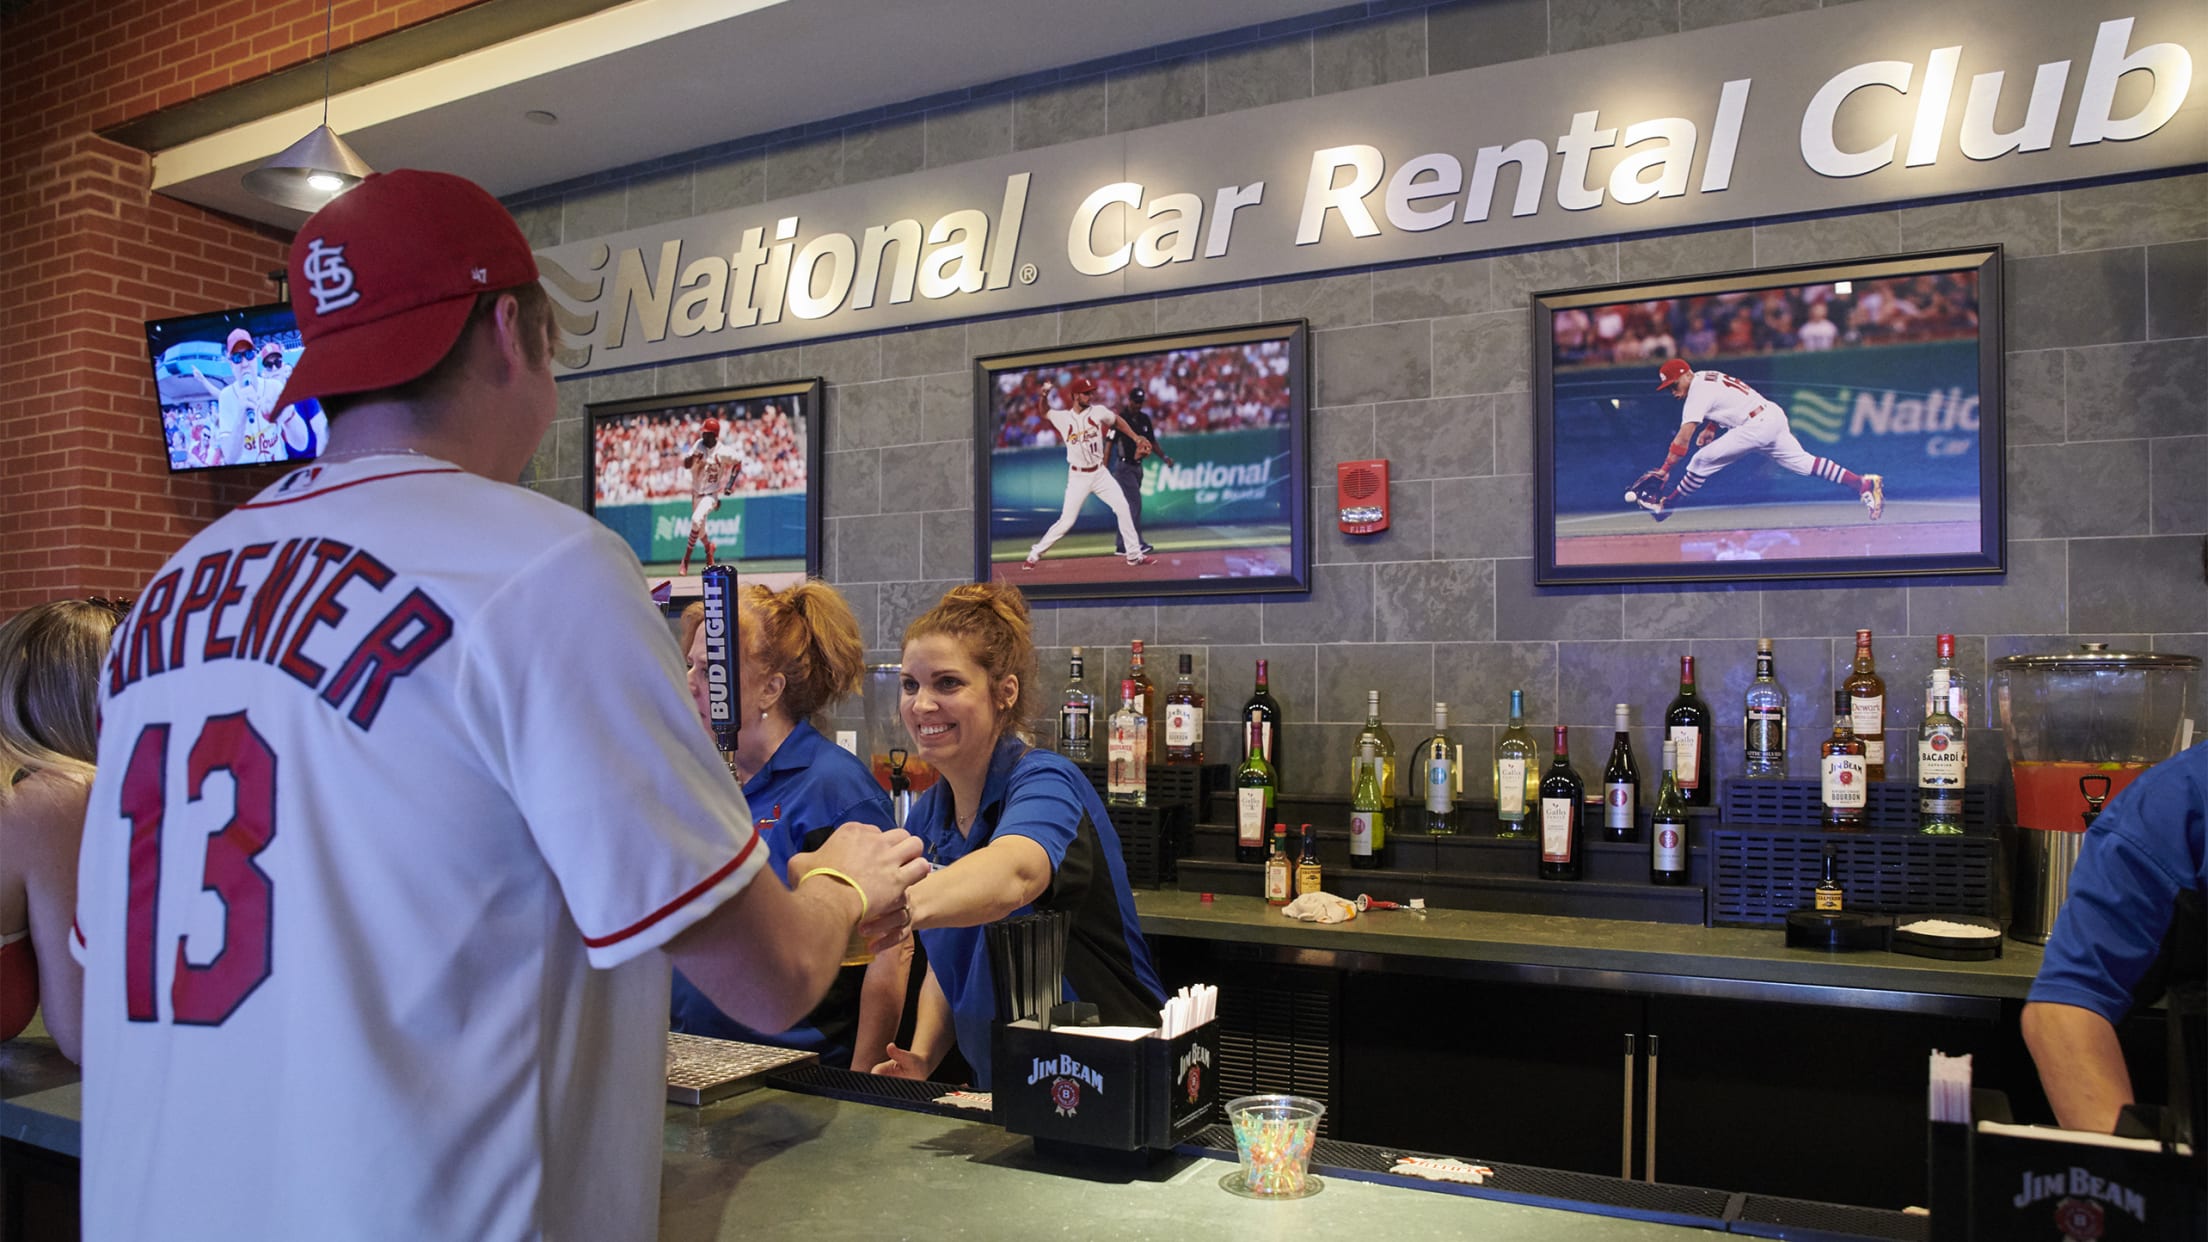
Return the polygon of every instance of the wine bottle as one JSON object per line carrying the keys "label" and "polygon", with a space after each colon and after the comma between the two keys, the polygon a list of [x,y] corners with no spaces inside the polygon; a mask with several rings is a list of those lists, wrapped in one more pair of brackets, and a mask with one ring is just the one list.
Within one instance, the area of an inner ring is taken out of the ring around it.
{"label": "wine bottle", "polygon": [[1834,733],[1821,747],[1821,793],[1823,808],[1822,824],[1826,830],[1853,831],[1865,826],[1869,782],[1864,743],[1852,734],[1853,709],[1851,694],[1844,688],[1834,692]]}
{"label": "wine bottle", "polygon": [[1453,743],[1447,734],[1447,706],[1438,701],[1434,706],[1434,734],[1421,746],[1419,756],[1419,773],[1424,793],[1425,829],[1429,835],[1449,835],[1457,831],[1455,799],[1461,792],[1461,747]]}
{"label": "wine bottle", "polygon": [[1744,693],[1743,709],[1744,741],[1744,774],[1749,779],[1781,779],[1786,775],[1786,741],[1788,700],[1784,689],[1775,678],[1771,639],[1758,638],[1755,677]]}
{"label": "wine bottle", "polygon": [[1954,835],[1962,833],[1965,740],[1963,725],[1948,711],[1948,668],[1938,666],[1933,670],[1932,705],[1919,729],[1917,774],[1921,833],[1935,835]]}
{"label": "wine bottle", "polygon": [[1497,740],[1494,765],[1494,785],[1498,809],[1498,838],[1519,839],[1532,835],[1528,820],[1538,796],[1539,771],[1536,762],[1534,745],[1524,725],[1523,690],[1513,689],[1510,693],[1509,725]]}
{"label": "wine bottle", "polygon": [[1710,806],[1715,798],[1711,745],[1712,718],[1708,707],[1696,690],[1694,656],[1680,656],[1680,680],[1678,693],[1666,709],[1667,736],[1674,743],[1678,757],[1678,779],[1681,795],[1690,806]]}
{"label": "wine bottle", "polygon": [[1274,774],[1276,786],[1280,783],[1283,768],[1280,742],[1282,717],[1280,706],[1269,691],[1268,660],[1260,659],[1255,661],[1255,688],[1243,705],[1243,720],[1247,722],[1255,718],[1262,724],[1263,749]]}
{"label": "wine bottle", "polygon": [[1386,830],[1386,814],[1380,787],[1379,773],[1381,764],[1373,743],[1367,740],[1363,745],[1352,801],[1350,859],[1352,868],[1368,869],[1386,866],[1389,859],[1389,843]]}
{"label": "wine bottle", "polygon": [[1397,766],[1395,750],[1391,735],[1380,722],[1379,690],[1367,690],[1368,715],[1365,724],[1353,745],[1351,786],[1353,797],[1359,772],[1364,763],[1364,747],[1371,745],[1379,766],[1377,778],[1383,810],[1393,812],[1396,804]]}
{"label": "wine bottle", "polygon": [[1637,815],[1639,779],[1630,741],[1629,705],[1621,703],[1614,706],[1614,742],[1604,773],[1604,834],[1607,841],[1632,842],[1640,840]]}
{"label": "wine bottle", "polygon": [[1650,881],[1655,884],[1670,885],[1683,884],[1687,878],[1689,861],[1688,824],[1685,804],[1679,793],[1676,778],[1677,759],[1675,745],[1667,740],[1662,751],[1663,774],[1651,821]]}
{"label": "wine bottle", "polygon": [[1884,716],[1885,682],[1875,669],[1872,648],[1872,630],[1859,628],[1856,632],[1856,652],[1852,672],[1843,684],[1850,697],[1852,731],[1862,745],[1869,781],[1885,780],[1887,758]]}
{"label": "wine bottle", "polygon": [[1074,647],[1071,651],[1068,680],[1060,711],[1058,749],[1061,754],[1076,761],[1086,761],[1092,757],[1091,741],[1094,710],[1094,697],[1087,689],[1084,678],[1084,660],[1082,648]]}
{"label": "wine bottle", "polygon": [[1323,879],[1314,829],[1310,823],[1304,823],[1301,827],[1302,841],[1301,853],[1296,866],[1295,886],[1297,896],[1323,891]]}
{"label": "wine bottle", "polygon": [[1247,724],[1247,754],[1237,772],[1237,862],[1253,863],[1265,861],[1265,831],[1275,805],[1277,785],[1273,771],[1263,752],[1260,722],[1252,718]]}
{"label": "wine bottle", "polygon": [[1580,831],[1583,812],[1584,783],[1570,764],[1566,726],[1558,725],[1554,727],[1554,758],[1539,787],[1541,826],[1541,846],[1539,873],[1542,879],[1577,880],[1582,876],[1583,862],[1580,850]]}
{"label": "wine bottle", "polygon": [[1204,761],[1204,712],[1206,697],[1194,686],[1191,654],[1180,654],[1176,684],[1166,699],[1166,727],[1165,762],[1175,764],[1200,766]]}
{"label": "wine bottle", "polygon": [[1137,682],[1130,678],[1122,680],[1122,707],[1109,718],[1107,798],[1115,805],[1145,806],[1149,741],[1148,722],[1141,711],[1142,695]]}
{"label": "wine bottle", "polygon": [[1288,851],[1285,824],[1275,824],[1273,828],[1271,853],[1267,856],[1265,879],[1267,902],[1275,906],[1285,906],[1292,900],[1293,866]]}

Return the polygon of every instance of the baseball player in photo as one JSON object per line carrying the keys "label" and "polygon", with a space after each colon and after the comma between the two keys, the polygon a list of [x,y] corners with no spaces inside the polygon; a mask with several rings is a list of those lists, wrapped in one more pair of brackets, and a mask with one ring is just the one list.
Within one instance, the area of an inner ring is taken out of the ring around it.
{"label": "baseball player in photo", "polygon": [[735,448],[720,441],[721,424],[718,418],[707,418],[703,423],[700,437],[683,456],[682,465],[691,471],[693,509],[689,537],[680,565],[680,573],[687,573],[692,555],[701,539],[705,544],[708,569],[717,564],[715,547],[707,531],[707,517],[721,506],[722,499],[733,487],[740,461]]}
{"label": "baseball player in photo", "polygon": [[[1790,430],[1785,411],[1736,377],[1714,370],[1696,370],[1683,359],[1673,358],[1661,364],[1659,386],[1683,402],[1680,426],[1660,466],[1641,475],[1626,494],[1660,522],[1718,472],[1749,453],[1759,451],[1793,474],[1818,477],[1854,491],[1874,521],[1883,516],[1885,497],[1881,474],[1858,475],[1830,460],[1807,452]],[[1694,451],[1677,486],[1664,490],[1671,470],[1693,447]]]}
{"label": "baseball player in photo", "polygon": [[[270,460],[278,437],[273,427],[262,426],[275,407],[271,405],[281,387],[264,387],[261,380],[262,352],[249,331],[240,327],[229,332],[224,351],[233,372],[229,383],[218,385],[203,373],[195,372],[215,400],[215,429],[218,437],[217,448],[225,465]],[[282,352],[278,347],[279,367]]]}
{"label": "baseball player in photo", "polygon": [[102,686],[99,770],[88,797],[71,946],[85,970],[81,1212],[85,1242],[269,1239],[580,1239],[645,1242],[658,1236],[671,962],[723,1010],[756,1029],[784,1030],[819,1001],[861,921],[878,941],[899,942],[906,887],[928,871],[920,840],[846,824],[777,880],[737,785],[697,718],[675,642],[624,542],[588,515],[514,484],[554,420],[557,330],[529,243],[496,198],[461,177],[409,170],[372,175],[309,219],[291,250],[289,291],[307,346],[284,397],[318,393],[332,419],[330,449],[201,530],[158,570],[111,644]]}
{"label": "baseball player in photo", "polygon": [[[1146,552],[1121,484],[1105,467],[1109,451],[1108,438],[1115,433],[1127,437],[1135,446],[1134,456],[1137,461],[1154,450],[1154,445],[1114,411],[1092,404],[1095,382],[1084,377],[1068,385],[1074,404],[1072,409],[1046,408],[1045,416],[1066,446],[1069,472],[1062,513],[1025,557],[1023,569],[1032,571],[1043,554],[1071,530],[1086,499],[1093,494],[1101,498],[1117,519],[1120,542],[1118,546],[1128,564],[1136,566],[1156,563]],[[1046,402],[1055,386],[1045,381]]]}
{"label": "baseball player in photo", "polygon": [[[1143,469],[1137,445],[1131,437],[1115,436],[1108,441],[1110,448],[1109,469],[1127,501],[1134,525],[1139,529],[1142,521],[1142,493]],[[1157,442],[1152,419],[1146,408],[1147,392],[1142,386],[1130,388],[1127,398],[1127,408],[1120,415],[1136,435],[1149,440],[1156,455],[1171,466],[1173,460]],[[1115,551],[1124,555],[1127,547],[1122,536],[1115,540]],[[1141,553],[1153,552],[1152,544],[1146,542],[1141,545]]]}

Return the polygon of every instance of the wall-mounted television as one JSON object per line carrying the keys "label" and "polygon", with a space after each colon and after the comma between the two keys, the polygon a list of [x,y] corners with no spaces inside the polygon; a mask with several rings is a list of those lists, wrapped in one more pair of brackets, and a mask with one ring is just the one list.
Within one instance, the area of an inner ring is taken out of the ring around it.
{"label": "wall-mounted television", "polygon": [[1534,297],[1536,560],[1539,583],[1676,581],[1999,572],[2004,565],[2001,251],[1998,246],[1539,294]]}
{"label": "wall-mounted television", "polygon": [[674,597],[701,594],[699,576],[709,563],[731,565],[741,581],[779,589],[821,572],[822,447],[821,430],[823,380],[813,379],[598,404],[588,406],[590,511],[629,544],[650,578],[669,580]]}
{"label": "wall-mounted television", "polygon": [[[1012,582],[1033,597],[1091,597],[1303,591],[1309,589],[1307,324],[1294,321],[995,356],[976,360],[976,579]],[[1130,431],[1150,441],[1155,450],[1139,457]]]}
{"label": "wall-mounted television", "polygon": [[161,414],[163,449],[172,472],[305,460],[319,455],[327,443],[327,422],[318,402],[310,398],[278,409],[273,406],[303,350],[290,305],[277,303],[146,322],[146,340]]}

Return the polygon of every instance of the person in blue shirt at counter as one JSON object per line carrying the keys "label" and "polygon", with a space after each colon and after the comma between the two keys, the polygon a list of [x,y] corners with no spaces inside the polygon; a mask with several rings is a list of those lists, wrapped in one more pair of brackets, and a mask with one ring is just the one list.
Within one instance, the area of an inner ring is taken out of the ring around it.
{"label": "person in blue shirt at counter", "polygon": [[976,1089],[990,1090],[994,999],[983,925],[1033,911],[1063,911],[1071,917],[1065,979],[1069,998],[1096,1004],[1105,1024],[1156,1026],[1164,992],[1137,921],[1118,836],[1090,781],[1070,760],[1025,741],[1024,696],[1038,681],[1026,601],[1013,586],[986,583],[956,587],[905,631],[900,712],[920,757],[934,766],[942,778],[915,800],[906,828],[927,842],[927,858],[939,867],[909,890],[910,909],[876,920],[863,931],[892,939],[906,918],[920,941],[929,967],[909,1049],[889,1044],[876,1074],[925,1080],[947,1053],[953,1040],[973,1069]]}
{"label": "person in blue shirt at counter", "polygon": [[[786,882],[795,860],[849,821],[894,829],[891,803],[863,762],[825,737],[809,722],[814,715],[857,691],[865,671],[864,650],[850,606],[832,586],[809,579],[775,593],[753,583],[736,592],[739,675],[737,748],[728,756],[768,851],[768,865]],[[866,1071],[879,1059],[875,1051],[893,1036],[905,990],[899,953],[883,955],[881,969],[846,965],[819,1004],[798,1025],[779,1033],[757,1032],[723,1013],[678,970],[673,977],[670,1030],[813,1051],[827,1064]],[[684,614],[690,691],[708,728],[701,605]],[[872,987],[895,992],[875,1007],[880,1027],[860,1037],[861,992]],[[865,1049],[863,1064],[853,1064],[853,1048]]]}
{"label": "person in blue shirt at counter", "polygon": [[2022,1032],[2058,1121],[2066,1129],[2112,1133],[2122,1108],[2134,1101],[2133,1087],[2117,1036],[2117,1026],[2142,999],[2141,988],[2168,939],[2182,969],[2182,954],[2199,955],[2202,945],[2178,943],[2200,937],[2199,922],[2172,938],[2172,924],[2184,925],[2179,908],[2208,901],[2208,744],[2202,742],[2151,768],[2106,806],[2087,833],[2063,904],[2021,1017]]}

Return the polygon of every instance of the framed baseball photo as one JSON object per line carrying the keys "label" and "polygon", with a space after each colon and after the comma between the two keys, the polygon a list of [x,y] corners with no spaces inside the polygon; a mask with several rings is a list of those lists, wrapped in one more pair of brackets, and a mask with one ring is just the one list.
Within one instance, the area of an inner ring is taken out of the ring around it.
{"label": "framed baseball photo", "polygon": [[1541,294],[1533,297],[1538,583],[1695,581],[2000,572],[2004,567],[2001,251],[1989,247]]}
{"label": "framed baseball photo", "polygon": [[651,581],[669,580],[675,598],[700,594],[699,574],[711,564],[735,567],[741,581],[778,589],[821,571],[821,414],[823,382],[818,378],[749,387],[603,403],[587,407],[592,514],[627,541]]}
{"label": "framed baseball photo", "polygon": [[1007,580],[1034,597],[1108,597],[1303,591],[1309,586],[1307,325],[1293,321],[977,359],[974,387],[976,412],[977,580]]}

